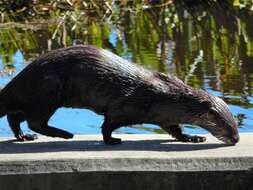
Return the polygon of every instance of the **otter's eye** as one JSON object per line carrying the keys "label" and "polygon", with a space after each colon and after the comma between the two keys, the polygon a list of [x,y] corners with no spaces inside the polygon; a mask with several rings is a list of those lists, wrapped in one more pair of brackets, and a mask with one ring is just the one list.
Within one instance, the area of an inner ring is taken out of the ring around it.
{"label": "otter's eye", "polygon": [[211,114],[217,114],[217,111],[213,108],[211,108],[209,112]]}

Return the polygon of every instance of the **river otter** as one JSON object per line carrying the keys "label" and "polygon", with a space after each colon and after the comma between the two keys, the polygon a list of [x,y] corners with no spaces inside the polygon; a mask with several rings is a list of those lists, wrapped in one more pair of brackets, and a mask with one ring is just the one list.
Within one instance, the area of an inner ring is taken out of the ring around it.
{"label": "river otter", "polygon": [[153,72],[131,63],[106,50],[90,46],[77,45],[76,46],[54,50],[41,56],[31,63],[3,88],[0,94],[0,117],[6,115],[10,126],[16,138],[20,141],[36,139],[36,135],[23,134],[19,124],[23,121],[26,120],[30,129],[41,134],[54,137],[60,137],[68,139],[74,137],[71,133],[47,125],[49,119],[59,107],[84,108],[92,110],[98,114],[104,115],[104,121],[102,125],[102,131],[104,142],[108,144],[119,144],[121,140],[111,136],[113,131],[118,128],[126,125],[147,123],[159,125],[163,129],[180,141],[187,142],[204,142],[206,137],[185,135],[179,125],[185,123],[198,125],[210,132],[219,139],[229,144],[236,144],[239,140],[236,122],[224,101],[217,97],[213,96],[202,90],[190,87],[174,76],[164,74],[157,72]]}

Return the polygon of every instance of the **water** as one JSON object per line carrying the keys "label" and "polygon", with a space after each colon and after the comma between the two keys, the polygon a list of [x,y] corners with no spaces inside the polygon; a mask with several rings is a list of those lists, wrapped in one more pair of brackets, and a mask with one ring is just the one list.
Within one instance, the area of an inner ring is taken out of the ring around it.
{"label": "water", "polygon": [[[33,15],[32,11],[17,16],[9,17],[0,24],[0,85],[4,86],[17,74],[39,55],[50,50],[71,45],[74,40],[80,40],[87,44],[92,44],[109,50],[124,58],[150,69],[176,75],[188,84],[197,88],[203,88],[212,94],[223,98],[228,104],[234,116],[238,119],[240,132],[253,132],[253,98],[252,94],[253,80],[253,11],[244,8],[240,9],[231,5],[214,3],[211,7],[203,3],[196,5],[189,5],[180,3],[163,6],[143,6],[139,3],[131,5],[112,5],[113,9],[112,13],[96,12],[89,14],[81,9],[70,11],[53,11],[48,15]],[[104,118],[88,110],[60,108],[50,120],[49,124],[69,131],[75,134],[100,134],[100,127]],[[164,133],[157,125],[142,125],[130,126],[117,130],[118,133],[132,133],[136,134],[157,133]],[[12,136],[5,117],[0,120],[0,136]],[[202,129],[185,125],[185,131],[192,133],[207,133]],[[30,132],[25,122],[21,124],[25,132]]]}

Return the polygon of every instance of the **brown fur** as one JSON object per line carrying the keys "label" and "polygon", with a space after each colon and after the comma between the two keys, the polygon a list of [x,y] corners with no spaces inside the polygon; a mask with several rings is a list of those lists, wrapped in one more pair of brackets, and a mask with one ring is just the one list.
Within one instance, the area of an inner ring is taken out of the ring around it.
{"label": "brown fur", "polygon": [[26,120],[30,129],[42,134],[55,137],[70,138],[74,135],[64,131],[47,125],[49,119],[59,107],[88,108],[105,117],[102,127],[102,131],[105,142],[109,144],[119,144],[121,140],[111,137],[112,132],[119,127],[134,124],[150,123],[158,125],[179,140],[186,142],[202,142],[206,139],[203,137],[186,135],[182,133],[180,125],[185,123],[198,125],[208,130],[214,135],[225,142],[235,144],[239,139],[237,129],[237,124],[227,106],[222,100],[215,97],[202,90],[193,89],[174,76],[164,74],[150,71],[129,62],[108,51],[91,46],[75,46],[71,47],[55,50],[41,56],[29,65],[8,84],[0,93],[1,116],[7,115],[11,127],[17,139],[22,140],[33,139],[35,136],[24,135],[20,127],[20,122]]}

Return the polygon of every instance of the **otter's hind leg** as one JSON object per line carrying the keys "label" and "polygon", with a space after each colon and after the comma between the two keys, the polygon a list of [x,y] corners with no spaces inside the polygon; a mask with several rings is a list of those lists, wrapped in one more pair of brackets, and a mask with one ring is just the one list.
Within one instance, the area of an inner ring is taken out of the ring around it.
{"label": "otter's hind leg", "polygon": [[66,139],[72,138],[73,136],[74,135],[66,131],[53,127],[49,126],[47,123],[47,121],[42,121],[35,119],[28,119],[28,124],[29,128],[36,132],[41,134],[44,135],[54,137],[58,137]]}
{"label": "otter's hind leg", "polygon": [[113,131],[123,125],[119,125],[115,123],[107,121],[108,120],[105,120],[101,127],[102,129],[103,139],[106,144],[113,145],[119,144],[121,143],[121,139],[119,138],[115,138],[111,136]]}
{"label": "otter's hind leg", "polygon": [[162,128],[178,140],[184,142],[191,142],[195,143],[204,142],[206,141],[206,138],[201,136],[194,135],[194,136],[186,134],[183,134],[182,130],[180,126],[181,125],[169,125],[171,126],[163,127]]}
{"label": "otter's hind leg", "polygon": [[34,140],[38,138],[36,134],[24,134],[21,128],[20,127],[20,123],[26,120],[23,114],[21,113],[9,113],[11,114],[7,114],[7,119],[10,127],[18,141],[27,141]]}
{"label": "otter's hind leg", "polygon": [[73,136],[74,135],[68,132],[48,125],[48,121],[52,115],[53,115],[57,108],[52,106],[51,107],[46,104],[44,106],[46,107],[42,107],[43,104],[42,103],[38,104],[41,105],[40,109],[33,109],[26,112],[26,120],[27,118],[28,127],[32,130],[43,135],[49,136],[52,137],[58,137],[66,139],[72,138]]}
{"label": "otter's hind leg", "polygon": [[[54,137],[58,137],[66,139],[72,138],[73,136],[74,135],[66,131],[53,127],[52,127],[47,124],[50,117],[52,116],[56,109],[50,108],[47,109],[40,109],[40,111],[38,113],[37,111],[29,112],[32,114],[27,114],[27,117],[28,127],[34,131],[43,135]],[[45,110],[47,111],[42,111]]]}

